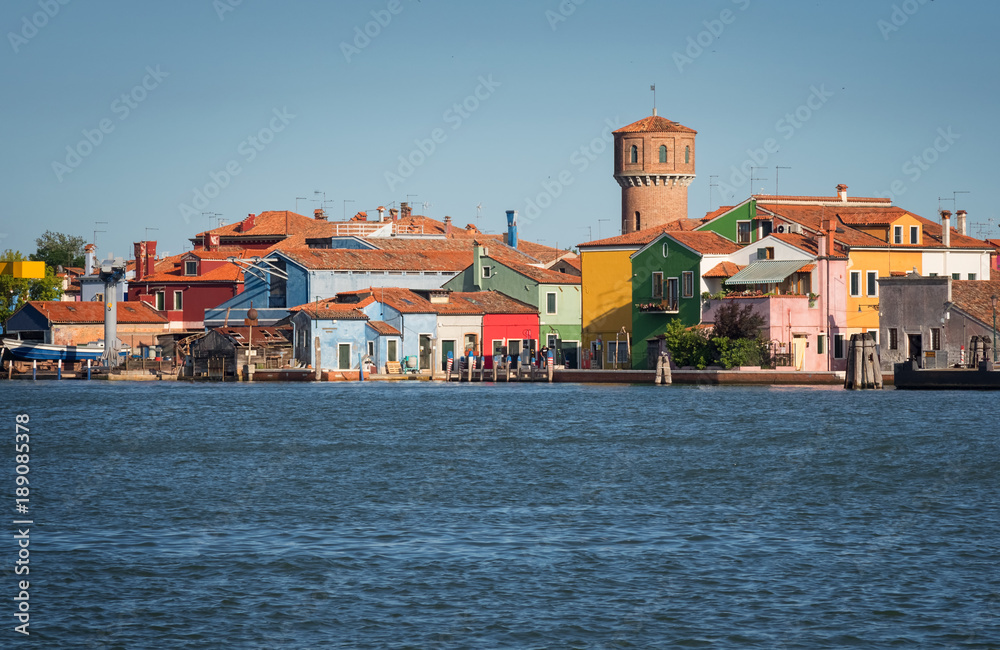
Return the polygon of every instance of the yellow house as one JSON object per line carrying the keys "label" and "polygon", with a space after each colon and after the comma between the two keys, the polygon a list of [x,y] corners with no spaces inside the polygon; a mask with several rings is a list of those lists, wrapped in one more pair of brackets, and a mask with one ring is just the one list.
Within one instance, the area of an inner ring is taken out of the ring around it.
{"label": "yellow house", "polygon": [[620,344],[623,355],[627,349],[627,337],[632,333],[632,264],[631,255],[669,229],[677,229],[677,224],[663,226],[594,241],[578,245],[582,269],[582,345],[584,352],[584,367],[602,368],[610,348]]}

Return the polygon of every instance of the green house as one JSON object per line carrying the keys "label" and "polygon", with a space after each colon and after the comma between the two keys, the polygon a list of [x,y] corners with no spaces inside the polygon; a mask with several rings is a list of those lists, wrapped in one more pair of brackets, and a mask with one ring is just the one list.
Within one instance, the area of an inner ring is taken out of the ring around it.
{"label": "green house", "polygon": [[512,260],[503,254],[504,247],[498,247],[496,255],[491,257],[489,247],[476,245],[473,252],[473,263],[445,284],[443,288],[458,291],[486,291],[493,290],[535,307],[539,310],[540,341],[547,347],[556,349],[556,364],[563,364],[568,368],[580,368],[580,345],[582,336],[581,289],[581,277],[566,274]]}
{"label": "green house", "polygon": [[[741,248],[732,241],[713,231],[666,231],[632,255],[632,330],[630,340],[631,361],[621,360],[621,366],[636,369],[655,368],[655,359],[660,347],[660,335],[664,334],[668,323],[678,319],[687,327],[701,324],[702,308],[702,293],[708,290],[703,276]],[[625,342],[608,342],[608,345],[620,345]]]}
{"label": "green house", "polygon": [[705,223],[697,228],[697,232],[713,231],[740,245],[745,245],[755,242],[771,233],[771,219],[769,214],[766,218],[758,218],[756,206],[757,198],[751,197],[736,206],[721,208],[711,215]]}

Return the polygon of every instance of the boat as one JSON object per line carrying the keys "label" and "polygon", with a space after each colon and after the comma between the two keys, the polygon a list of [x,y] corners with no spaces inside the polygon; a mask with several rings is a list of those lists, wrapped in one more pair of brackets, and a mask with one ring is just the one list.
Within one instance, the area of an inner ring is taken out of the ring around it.
{"label": "boat", "polygon": [[940,389],[945,390],[960,389],[983,390],[1000,390],[1000,371],[994,370],[991,362],[980,362],[978,368],[954,368],[920,369],[915,361],[910,361],[894,364],[894,375],[893,382],[896,389]]}
{"label": "boat", "polygon": [[[73,361],[100,360],[104,350],[104,341],[93,342],[82,345],[60,345],[48,344],[36,341],[3,338],[3,346],[15,360],[24,361]],[[128,354],[128,347],[120,349],[121,356]]]}

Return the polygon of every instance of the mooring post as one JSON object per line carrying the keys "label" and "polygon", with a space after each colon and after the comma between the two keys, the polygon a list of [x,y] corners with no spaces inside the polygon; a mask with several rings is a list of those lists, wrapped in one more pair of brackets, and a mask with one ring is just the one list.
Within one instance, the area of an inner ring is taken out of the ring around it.
{"label": "mooring post", "polygon": [[549,383],[553,383],[554,373],[554,355],[553,350],[549,349],[546,360],[547,378]]}
{"label": "mooring post", "polygon": [[505,363],[506,379],[508,383],[511,381],[512,367],[512,358],[510,355],[506,355],[505,359]]}
{"label": "mooring post", "polygon": [[467,358],[467,363],[468,381],[471,383],[473,380],[473,374],[475,367],[475,359],[474,355],[471,350]]}
{"label": "mooring post", "polygon": [[57,380],[61,380],[62,376],[62,359],[58,359],[57,362]]}
{"label": "mooring post", "polygon": [[32,363],[32,375],[33,381],[37,381],[37,360],[33,360]]}
{"label": "mooring post", "polygon": [[500,360],[500,356],[494,353],[492,360],[492,379],[493,383],[496,383],[497,379],[498,365]]}
{"label": "mooring post", "polygon": [[321,381],[321,348],[320,339],[317,335],[314,342],[315,352],[315,381]]}
{"label": "mooring post", "polygon": [[446,366],[446,381],[450,381],[453,364],[454,360],[454,355],[452,350],[447,353]]}
{"label": "mooring post", "polygon": [[87,361],[87,381],[91,380],[91,361],[89,358]]}

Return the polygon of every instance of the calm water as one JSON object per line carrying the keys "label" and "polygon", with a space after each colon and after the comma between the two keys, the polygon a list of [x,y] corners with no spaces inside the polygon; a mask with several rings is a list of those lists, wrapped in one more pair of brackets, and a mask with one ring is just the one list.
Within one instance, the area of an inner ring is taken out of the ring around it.
{"label": "calm water", "polygon": [[[986,393],[848,393],[840,390],[626,386],[417,384],[213,385],[0,382],[0,412],[12,443],[15,411],[31,416],[31,646],[36,647],[648,648],[653,647],[839,648],[844,647],[984,648],[1000,646],[1000,506],[997,395]],[[0,647],[16,647],[25,640],[12,631],[15,542],[4,533]],[[1,460],[7,511],[13,512],[13,449]]]}

